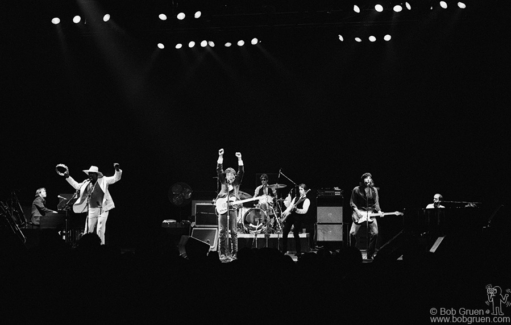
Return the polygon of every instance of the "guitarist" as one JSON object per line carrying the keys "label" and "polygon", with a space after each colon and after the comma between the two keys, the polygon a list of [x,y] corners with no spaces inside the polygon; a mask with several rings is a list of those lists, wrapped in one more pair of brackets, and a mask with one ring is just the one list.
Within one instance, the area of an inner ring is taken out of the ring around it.
{"label": "guitarist", "polygon": [[[233,206],[229,206],[229,211],[219,215],[219,221],[220,229],[219,233],[220,247],[220,260],[223,261],[232,260],[236,259],[236,255],[238,250],[237,229],[237,207]],[[237,174],[233,168],[227,168],[224,173],[223,166],[223,159],[224,149],[220,149],[217,164],[217,174],[221,187],[217,196],[217,200],[220,198],[229,198],[234,197],[236,200],[240,200],[239,190],[244,174],[244,167],[241,153],[238,152],[235,154],[238,159],[238,172]],[[227,231],[230,231],[230,235],[232,244],[232,251],[229,258],[226,254],[227,248]],[[227,220],[229,217],[229,225],[227,225]]]}
{"label": "guitarist", "polygon": [[[352,242],[352,246],[356,247],[356,235],[362,225],[355,223],[364,216],[364,212],[378,212],[382,214],[379,203],[378,189],[374,185],[371,173],[364,173],[361,177],[361,183],[353,189],[350,201],[350,205],[353,209],[353,213],[352,217],[353,221],[350,231],[350,234]],[[367,253],[367,259],[372,259],[375,252],[376,243],[378,234],[378,229],[377,220],[373,218],[373,222],[368,224],[369,238],[369,245]]]}
{"label": "guitarist", "polygon": [[283,242],[282,251],[286,254],[290,253],[287,250],[287,245],[288,235],[290,231],[292,226],[294,226],[293,230],[293,234],[295,241],[296,253],[297,257],[301,255],[301,245],[299,235],[299,233],[302,228],[303,215],[307,214],[308,210],[310,206],[310,200],[306,197],[307,191],[307,186],[303,183],[299,185],[298,191],[298,195],[291,199],[291,191],[288,196],[289,200],[287,198],[285,203],[289,202],[289,205],[286,204],[287,208],[282,214],[282,217],[284,221],[283,236]]}

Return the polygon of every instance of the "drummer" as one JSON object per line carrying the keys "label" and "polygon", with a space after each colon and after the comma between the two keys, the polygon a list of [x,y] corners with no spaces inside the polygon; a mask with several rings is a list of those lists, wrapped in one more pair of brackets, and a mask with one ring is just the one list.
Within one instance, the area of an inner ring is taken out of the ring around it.
{"label": "drummer", "polygon": [[[262,174],[260,177],[261,183],[262,184],[255,189],[254,197],[260,197],[257,207],[267,212],[273,205],[273,200],[277,195],[277,191],[275,187],[268,187],[268,178],[267,174]],[[272,197],[270,194],[270,188],[273,195]]]}

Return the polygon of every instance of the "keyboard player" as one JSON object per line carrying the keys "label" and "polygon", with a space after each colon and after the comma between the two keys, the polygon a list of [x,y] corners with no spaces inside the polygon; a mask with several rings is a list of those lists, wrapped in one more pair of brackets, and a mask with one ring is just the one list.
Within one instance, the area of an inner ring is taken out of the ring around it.
{"label": "keyboard player", "polygon": [[35,198],[32,204],[31,215],[32,215],[31,220],[32,225],[40,225],[41,216],[42,217],[48,214],[53,213],[58,214],[58,212],[50,209],[46,207],[46,201],[47,193],[45,188],[40,188],[36,190]]}

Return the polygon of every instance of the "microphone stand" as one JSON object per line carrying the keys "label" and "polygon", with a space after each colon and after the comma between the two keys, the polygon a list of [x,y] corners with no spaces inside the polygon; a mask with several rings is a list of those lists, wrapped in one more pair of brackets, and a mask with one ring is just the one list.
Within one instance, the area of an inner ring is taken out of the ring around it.
{"label": "microphone stand", "polygon": [[[366,197],[366,212],[367,214],[366,219],[367,237],[367,243],[366,258],[367,260],[367,256],[370,249],[370,236],[371,236],[369,228],[369,209],[368,198],[368,194],[369,193],[364,193]],[[371,192],[371,189],[369,185],[368,185],[365,187],[369,189],[369,192]],[[365,188],[364,191],[365,192]]]}
{"label": "microphone stand", "polygon": [[72,201],[74,205],[75,199],[79,198],[78,197],[78,193],[80,192],[81,188],[81,186],[73,195],[64,205],[63,209],[65,212],[65,242],[68,244],[74,245],[74,239],[71,239],[68,219],[69,221],[69,215],[68,213],[71,208],[71,203]]}

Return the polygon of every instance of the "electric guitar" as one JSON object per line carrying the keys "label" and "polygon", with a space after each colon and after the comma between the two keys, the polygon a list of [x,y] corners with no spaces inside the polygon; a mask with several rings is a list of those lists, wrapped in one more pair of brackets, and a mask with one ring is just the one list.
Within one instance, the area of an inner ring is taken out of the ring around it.
{"label": "electric guitar", "polygon": [[354,222],[358,225],[360,225],[366,222],[371,223],[373,223],[375,217],[382,217],[387,215],[391,215],[402,216],[403,214],[404,213],[398,212],[399,211],[383,213],[381,216],[380,213],[376,213],[371,211],[360,211],[361,217],[355,212],[357,211],[353,211],[352,218]]}
{"label": "electric guitar", "polygon": [[306,191],[304,196],[299,199],[296,203],[291,203],[291,205],[282,213],[282,217],[280,221],[281,223],[284,222],[291,213],[292,212],[296,209],[296,206],[302,202],[307,198],[306,195],[310,190],[310,189]]}
{"label": "electric guitar", "polygon": [[[215,203],[217,213],[219,214],[223,214],[227,212],[228,211],[227,206],[227,198],[218,198]],[[258,200],[264,196],[260,196],[248,199],[237,201],[235,196],[230,196],[229,199],[229,205],[233,206],[236,205],[242,204],[248,202]]]}

